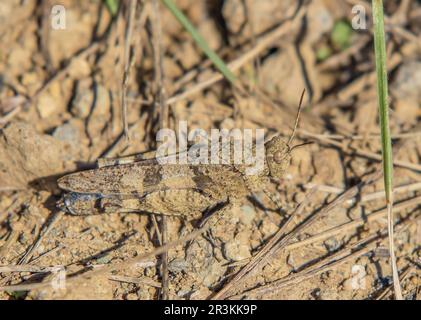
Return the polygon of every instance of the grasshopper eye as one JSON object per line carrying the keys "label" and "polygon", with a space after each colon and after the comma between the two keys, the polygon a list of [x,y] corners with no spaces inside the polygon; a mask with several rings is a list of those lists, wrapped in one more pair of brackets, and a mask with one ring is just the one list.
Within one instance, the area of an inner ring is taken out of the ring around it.
{"label": "grasshopper eye", "polygon": [[273,159],[275,163],[280,164],[281,164],[285,157],[285,154],[279,150],[280,151],[275,152],[274,156],[273,154]]}

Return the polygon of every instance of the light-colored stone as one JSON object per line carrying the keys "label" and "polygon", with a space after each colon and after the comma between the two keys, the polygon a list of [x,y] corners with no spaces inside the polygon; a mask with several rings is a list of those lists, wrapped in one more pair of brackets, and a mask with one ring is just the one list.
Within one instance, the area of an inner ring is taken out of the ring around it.
{"label": "light-colored stone", "polygon": [[232,261],[239,261],[250,258],[251,256],[250,248],[248,243],[245,243],[238,240],[240,239],[234,239],[224,244],[224,254],[226,258]]}

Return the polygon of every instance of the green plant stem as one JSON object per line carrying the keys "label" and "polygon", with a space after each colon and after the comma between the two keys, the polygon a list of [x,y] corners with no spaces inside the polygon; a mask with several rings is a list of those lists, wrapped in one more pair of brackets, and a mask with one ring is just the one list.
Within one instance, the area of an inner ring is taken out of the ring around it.
{"label": "green plant stem", "polygon": [[372,0],[373,9],[374,31],[374,42],[377,77],[377,87],[378,95],[382,145],[383,165],[385,191],[388,211],[388,221],[389,247],[392,269],[395,296],[397,300],[403,300],[402,295],[397,267],[394,247],[393,214],[393,159],[391,137],[389,122],[388,85],[386,61],[387,60],[385,38],[384,23],[383,0]]}
{"label": "green plant stem", "polygon": [[108,7],[112,16],[114,17],[117,13],[119,8],[119,0],[105,0],[106,4]]}
{"label": "green plant stem", "polygon": [[221,73],[233,84],[237,83],[236,82],[236,78],[235,76],[220,57],[210,48],[207,42],[181,10],[179,10],[175,3],[171,0],[162,0],[166,6],[183,26],[192,36],[195,41]]}

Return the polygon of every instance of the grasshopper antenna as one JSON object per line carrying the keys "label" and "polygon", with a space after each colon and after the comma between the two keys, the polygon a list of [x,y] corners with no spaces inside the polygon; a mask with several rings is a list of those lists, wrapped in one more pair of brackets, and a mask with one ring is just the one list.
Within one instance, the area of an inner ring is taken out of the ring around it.
{"label": "grasshopper antenna", "polygon": [[309,145],[314,143],[314,141],[308,141],[310,142],[301,143],[303,144],[294,145],[294,146],[290,148],[290,152],[292,152],[294,149],[299,148],[304,146]]}
{"label": "grasshopper antenna", "polygon": [[289,146],[292,142],[295,136],[297,128],[299,123],[299,119],[303,102],[303,99],[306,91],[305,88],[302,92],[300,99],[299,105],[296,118],[295,121],[294,128],[292,133],[288,141],[287,145]]}

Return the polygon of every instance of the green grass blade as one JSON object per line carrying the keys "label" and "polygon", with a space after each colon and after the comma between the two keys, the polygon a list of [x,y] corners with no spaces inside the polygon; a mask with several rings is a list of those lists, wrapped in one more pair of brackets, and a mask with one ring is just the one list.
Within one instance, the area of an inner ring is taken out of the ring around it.
{"label": "green grass blade", "polygon": [[220,72],[233,84],[237,81],[235,76],[220,57],[211,49],[206,41],[203,37],[184,14],[183,12],[179,10],[175,3],[171,0],[162,0],[166,6],[183,26],[191,35],[196,42]]}
{"label": "green grass blade", "polygon": [[379,106],[381,131],[383,158],[385,190],[387,200],[392,199],[393,177],[393,164],[391,138],[389,123],[388,83],[387,74],[385,37],[383,15],[383,7],[382,0],[373,0],[373,9],[375,33],[374,32],[375,54],[377,77],[377,87],[379,102]]}
{"label": "green grass blade", "polygon": [[390,250],[394,286],[396,299],[402,299],[402,296],[394,251],[393,214],[393,159],[391,138],[389,122],[388,83],[386,61],[387,61],[384,23],[383,0],[372,0],[374,28],[374,42],[377,77],[377,85],[382,144],[383,167],[385,191],[388,211],[389,250]]}
{"label": "green grass blade", "polygon": [[112,16],[115,16],[117,14],[119,6],[119,0],[105,0],[107,6]]}

